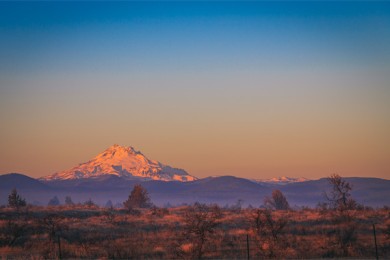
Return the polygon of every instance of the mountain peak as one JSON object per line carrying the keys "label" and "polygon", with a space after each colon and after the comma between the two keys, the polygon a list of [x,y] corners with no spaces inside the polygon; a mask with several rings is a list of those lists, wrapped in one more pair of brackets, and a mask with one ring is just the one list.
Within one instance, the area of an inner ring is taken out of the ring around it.
{"label": "mountain peak", "polygon": [[114,156],[120,154],[125,154],[130,155],[141,154],[140,152],[135,150],[132,146],[123,146],[116,144],[114,144],[106,149],[103,153],[102,153],[98,155],[103,155],[103,154],[107,155],[111,155]]}
{"label": "mountain peak", "polygon": [[107,150],[130,150],[135,151],[133,147],[131,146],[122,146],[118,144],[113,144],[113,145],[107,148]]}
{"label": "mountain peak", "polygon": [[56,173],[42,178],[43,180],[81,179],[101,176],[106,175],[113,175],[128,179],[152,180],[173,181],[192,181],[197,179],[181,169],[177,169],[153,160],[149,159],[140,152],[135,150],[132,146],[123,146],[116,144],[114,144],[96,156],[91,160],[65,171]]}

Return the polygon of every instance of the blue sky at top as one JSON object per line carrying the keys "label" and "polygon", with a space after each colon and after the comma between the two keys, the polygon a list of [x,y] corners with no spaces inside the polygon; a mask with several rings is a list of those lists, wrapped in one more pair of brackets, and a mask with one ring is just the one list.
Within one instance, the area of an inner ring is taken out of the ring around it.
{"label": "blue sky at top", "polygon": [[185,69],[191,70],[214,69],[240,69],[270,66],[337,66],[359,65],[388,66],[390,55],[389,51],[390,41],[390,4],[386,2],[367,3],[363,2],[287,2],[213,2],[189,3],[177,2],[163,3],[137,2],[59,3],[41,2],[39,3],[1,3],[0,16],[1,44],[1,67],[9,71],[46,69],[53,70],[136,70]]}

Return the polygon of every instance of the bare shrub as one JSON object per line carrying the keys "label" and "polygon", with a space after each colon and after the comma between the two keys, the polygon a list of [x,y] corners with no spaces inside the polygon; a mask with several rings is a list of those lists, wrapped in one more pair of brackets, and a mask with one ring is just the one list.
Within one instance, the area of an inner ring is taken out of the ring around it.
{"label": "bare shrub", "polygon": [[9,220],[7,221],[5,226],[1,232],[5,235],[1,244],[9,246],[14,246],[21,237],[25,235],[27,228],[27,222],[23,220],[19,219],[15,220]]}
{"label": "bare shrub", "polygon": [[49,243],[47,245],[47,251],[46,253],[49,258],[57,257],[61,258],[62,253],[61,250],[61,237],[63,236],[63,232],[67,229],[67,227],[64,222],[64,217],[60,215],[53,213],[54,214],[49,214],[42,219],[41,224],[41,225],[43,229],[47,234],[49,239]]}
{"label": "bare shrub", "polygon": [[328,202],[330,207],[337,210],[342,211],[350,209],[355,209],[356,207],[356,201],[352,199],[350,192],[352,189],[352,185],[346,181],[342,179],[340,175],[336,174],[332,174],[328,179],[328,181],[331,186],[331,190],[329,194],[325,192],[325,196]]}
{"label": "bare shrub", "polygon": [[98,205],[94,203],[95,202],[91,199],[89,199],[83,203],[83,206],[89,208],[96,208],[94,209],[98,208]]}
{"label": "bare shrub", "polygon": [[252,223],[252,229],[258,241],[258,246],[260,257],[271,258],[275,258],[285,257],[284,252],[286,248],[286,239],[284,235],[286,227],[288,223],[288,219],[285,217],[277,217],[272,215],[272,211],[268,209],[259,209],[254,212],[251,223]]}
{"label": "bare shrub", "polygon": [[357,232],[358,224],[356,221],[356,216],[358,207],[356,202],[352,197],[350,193],[352,189],[352,185],[336,174],[332,174],[328,179],[328,181],[331,186],[331,190],[329,194],[325,193],[325,196],[328,202],[333,229],[329,233],[330,239],[328,245],[328,251],[325,255],[325,257],[331,257],[338,256],[347,257],[352,256],[352,252],[360,245],[357,245]]}
{"label": "bare shrub", "polygon": [[205,252],[206,243],[212,240],[212,236],[215,232],[216,227],[220,224],[219,220],[220,220],[222,216],[222,212],[218,205],[213,205],[210,206],[205,204],[196,203],[192,206],[190,206],[185,210],[183,218],[184,224],[184,229],[182,234],[185,239],[182,242],[178,251],[179,256],[182,257],[186,256],[191,258],[198,259],[202,258]]}
{"label": "bare shrub", "polygon": [[151,208],[151,215],[156,217],[160,217],[161,218],[168,214],[169,214],[169,210],[167,208],[163,208],[155,207],[155,206]]}
{"label": "bare shrub", "polygon": [[109,209],[105,209],[102,214],[105,218],[106,222],[110,224],[114,224],[115,212],[116,211],[112,208],[107,208]]}

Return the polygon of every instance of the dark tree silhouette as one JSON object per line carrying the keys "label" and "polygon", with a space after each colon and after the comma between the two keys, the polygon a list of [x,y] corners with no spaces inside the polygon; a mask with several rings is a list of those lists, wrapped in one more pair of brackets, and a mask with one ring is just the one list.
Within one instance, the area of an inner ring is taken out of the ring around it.
{"label": "dark tree silhouette", "polygon": [[333,235],[333,240],[330,241],[329,248],[334,248],[336,256],[349,257],[351,253],[350,249],[357,239],[357,231],[359,224],[356,220],[356,212],[354,212],[358,204],[352,198],[350,192],[352,189],[352,185],[336,174],[332,174],[328,179],[328,181],[331,186],[331,190],[329,194],[325,193],[325,195],[331,210],[331,220],[335,227],[335,231]]}
{"label": "dark tree silhouette", "polygon": [[148,208],[152,206],[147,190],[143,187],[141,185],[137,184],[138,185],[135,185],[128,198],[123,204],[126,208],[130,210],[134,208]]}
{"label": "dark tree silhouette", "polygon": [[286,198],[280,190],[273,190],[271,198],[267,197],[265,198],[264,203],[266,207],[273,208],[277,210],[286,210],[290,209],[289,204]]}
{"label": "dark tree silhouette", "polygon": [[[41,229],[47,232],[49,240],[49,244],[51,253],[50,258],[62,259],[61,244],[61,237],[63,236],[63,232],[68,229],[68,227],[64,220],[65,220],[65,217],[60,215],[54,214],[49,214],[43,218],[40,222],[41,222]],[[56,246],[57,248],[57,256],[56,253]]]}
{"label": "dark tree silhouette", "polygon": [[74,204],[70,196],[66,196],[65,199],[65,205],[69,206],[73,206]]}
{"label": "dark tree silhouette", "polygon": [[23,198],[18,194],[16,189],[14,188],[11,192],[9,196],[8,197],[8,206],[13,208],[17,208],[21,207],[26,206],[26,202],[24,198]]}
{"label": "dark tree silhouette", "polygon": [[356,207],[356,202],[352,198],[350,192],[352,189],[352,185],[346,181],[342,179],[340,175],[336,174],[332,174],[328,179],[328,181],[332,188],[329,194],[325,193],[325,196],[329,203],[331,207],[331,208],[336,209],[341,211],[349,209],[352,209]]}
{"label": "dark tree silhouette", "polygon": [[57,196],[54,196],[53,198],[49,200],[48,205],[49,206],[59,206],[60,204],[60,202]]}

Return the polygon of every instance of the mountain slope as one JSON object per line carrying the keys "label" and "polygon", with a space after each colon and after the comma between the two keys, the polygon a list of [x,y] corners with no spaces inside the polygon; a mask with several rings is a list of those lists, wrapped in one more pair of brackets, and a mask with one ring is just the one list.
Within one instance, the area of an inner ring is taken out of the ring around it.
{"label": "mountain slope", "polygon": [[135,151],[133,147],[128,147],[117,145],[113,145],[88,162],[82,163],[77,166],[65,171],[60,172],[41,178],[41,180],[47,181],[80,179],[100,177],[106,175],[115,175],[127,179],[173,181],[179,181],[183,182],[188,181],[192,181],[196,179],[194,176],[189,175],[186,171],[165,165],[157,161],[151,160],[146,157],[139,151]]}
{"label": "mountain slope", "polygon": [[9,190],[14,189],[12,188],[27,190],[45,190],[50,188],[46,185],[35,179],[22,174],[16,173],[10,173],[8,174],[0,175],[0,189]]}

